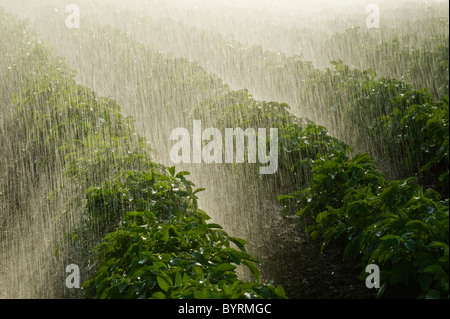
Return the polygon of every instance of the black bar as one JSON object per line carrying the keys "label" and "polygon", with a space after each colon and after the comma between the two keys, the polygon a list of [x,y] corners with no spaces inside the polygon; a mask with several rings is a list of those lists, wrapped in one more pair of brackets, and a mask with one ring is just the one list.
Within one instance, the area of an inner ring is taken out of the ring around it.
{"label": "black bar", "polygon": [[28,314],[51,313],[57,315],[61,311],[60,315],[87,315],[97,313],[103,315],[119,315],[123,312],[127,317],[134,316],[136,311],[146,313],[145,318],[153,318],[163,316],[170,318],[247,318],[251,317],[260,318],[321,318],[325,315],[329,318],[335,318],[340,315],[358,318],[389,318],[397,315],[404,318],[408,315],[415,316],[422,312],[429,314],[436,314],[442,310],[448,310],[449,300],[341,300],[322,300],[318,299],[294,300],[80,300],[20,299],[18,300],[0,300],[0,306],[5,316],[10,309],[16,318],[20,314]]}

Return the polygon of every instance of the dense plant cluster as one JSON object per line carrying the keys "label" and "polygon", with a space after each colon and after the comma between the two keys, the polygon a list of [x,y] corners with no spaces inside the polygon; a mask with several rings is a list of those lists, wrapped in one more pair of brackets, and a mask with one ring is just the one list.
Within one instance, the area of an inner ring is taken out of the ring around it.
{"label": "dense plant cluster", "polygon": [[306,118],[301,118],[291,115],[289,105],[284,103],[259,101],[254,98],[245,90],[223,94],[217,99],[206,100],[194,109],[190,119],[200,119],[209,126],[223,129],[231,127],[248,128],[278,128],[279,166],[277,172],[269,176],[260,176],[255,164],[253,171],[251,165],[244,167],[232,165],[228,168],[238,176],[247,176],[242,182],[257,181],[265,197],[269,194],[273,196],[279,195],[286,191],[293,191],[298,184],[303,185],[308,181],[311,175],[311,160],[319,154],[329,154],[336,150],[346,153],[351,151],[350,147],[342,141],[330,135],[325,127],[321,126]]}
{"label": "dense plant cluster", "polygon": [[[397,100],[395,107],[390,115],[378,117],[372,131],[380,137],[382,148],[386,156],[392,159],[396,158],[407,172],[419,172],[424,184],[434,188],[448,198],[449,188],[448,170],[449,158],[449,102],[447,95],[435,103],[425,91],[420,92],[408,92],[409,95],[421,96],[422,103],[405,103],[404,96]],[[428,180],[423,180],[425,176]]]}
{"label": "dense plant cluster", "polygon": [[[209,216],[198,208],[195,193],[201,190],[192,190],[193,183],[185,179],[186,172],[175,174],[173,167],[168,169],[152,162],[148,145],[135,134],[132,120],[122,116],[118,105],[112,100],[98,96],[95,92],[76,83],[72,73],[62,59],[54,56],[49,49],[35,41],[26,54],[16,56],[16,63],[7,76],[13,81],[22,76],[21,84],[14,88],[11,101],[16,108],[11,116],[21,135],[17,138],[25,163],[27,156],[35,160],[27,170],[35,178],[34,185],[39,184],[39,177],[53,170],[62,176],[61,185],[78,185],[79,191],[67,194],[56,188],[51,196],[67,196],[66,210],[58,219],[79,219],[78,226],[67,233],[67,241],[62,241],[54,251],[59,257],[66,248],[72,253],[79,251],[78,261],[93,278],[86,281],[86,297],[98,298],[285,298],[283,287],[261,283],[256,260],[245,251],[245,241],[228,235],[219,224],[206,224]],[[255,277],[255,282],[246,282],[238,279],[236,269],[239,264],[248,267]],[[70,201],[77,201],[80,206],[71,206]]]}
{"label": "dense plant cluster", "polygon": [[375,161],[367,154],[361,153],[352,158],[336,153],[316,160],[313,165],[313,175],[311,183],[306,187],[289,195],[278,197],[286,206],[286,212],[294,208],[300,209],[296,214],[304,219],[312,218],[316,221],[306,229],[315,237],[323,237],[323,249],[333,240],[343,239],[346,243],[344,259],[360,258],[362,264],[378,263],[382,269],[382,280],[386,286],[399,283],[406,285],[413,281],[419,282],[424,296],[438,292],[444,297],[448,292],[448,199],[442,202],[438,193],[430,189],[425,191],[417,184],[417,180],[413,178],[397,181],[386,181],[383,175],[377,171]]}
{"label": "dense plant cluster", "polygon": [[[434,96],[425,89],[416,90],[408,83],[391,78],[378,78],[374,69],[364,70],[352,69],[341,61],[333,62],[334,68],[318,74],[310,78],[299,96],[306,109],[315,109],[321,116],[330,128],[334,131],[345,141],[357,149],[367,151],[374,155],[380,161],[385,161],[390,164],[383,165],[385,169],[391,169],[401,176],[411,175],[418,170],[417,165],[423,165],[429,153],[433,153],[429,147],[419,148],[411,154],[417,143],[423,144],[428,139],[433,138],[429,135],[445,133],[437,129],[427,133],[422,131],[428,119],[424,114],[420,117],[413,116],[420,108],[422,113],[428,108],[428,116],[434,116],[435,120],[430,120],[426,131],[430,130],[431,124],[446,131],[446,102],[448,109],[447,95]],[[403,118],[409,112],[409,123]],[[353,123],[351,127],[342,124]],[[441,112],[434,111],[437,107]],[[380,122],[384,122],[384,129]]]}
{"label": "dense plant cluster", "polygon": [[[312,164],[312,179],[307,185],[288,195],[278,196],[279,201],[285,205],[285,214],[293,212],[309,225],[306,230],[315,238],[323,238],[323,249],[332,241],[341,241],[345,243],[344,260],[358,260],[361,266],[373,263],[380,264],[383,286],[379,293],[380,297],[387,287],[400,284],[406,286],[419,286],[416,296],[433,298],[438,297],[448,297],[449,215],[448,198],[442,201],[440,194],[431,189],[424,190],[417,182],[417,178],[408,178],[404,180],[386,180],[384,174],[380,173],[374,160],[366,153],[360,153],[351,158],[344,153],[336,151],[319,157]],[[364,267],[361,277],[366,273]]]}
{"label": "dense plant cluster", "polygon": [[[181,172],[175,175],[175,168],[169,168],[170,175],[158,175],[147,172],[128,172],[124,183],[112,183],[104,187],[89,190],[87,201],[87,219],[89,225],[104,225],[105,221],[113,218],[112,213],[127,212],[118,229],[106,235],[102,243],[96,249],[99,262],[97,271],[93,277],[84,284],[87,289],[87,295],[96,298],[186,298],[190,299],[243,298],[247,299],[264,298],[285,298],[284,292],[281,286],[259,284],[260,278],[259,272],[255,264],[259,262],[245,252],[245,240],[229,236],[219,224],[209,224],[205,221],[211,218],[198,208],[196,193],[202,189],[192,190],[192,183],[184,178],[187,172]],[[255,276],[255,283],[238,280],[235,272],[237,265],[247,266]],[[231,248],[233,242],[239,249]]]}

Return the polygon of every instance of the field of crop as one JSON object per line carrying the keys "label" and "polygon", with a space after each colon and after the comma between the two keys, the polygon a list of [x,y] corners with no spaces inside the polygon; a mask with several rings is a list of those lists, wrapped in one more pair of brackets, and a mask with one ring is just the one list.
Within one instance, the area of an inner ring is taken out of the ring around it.
{"label": "field of crop", "polygon": [[396,5],[383,0],[376,6],[349,0],[339,7],[324,1],[318,8],[309,1],[218,2],[187,1],[136,1],[129,4],[111,1],[1,0],[0,5],[0,298],[223,299],[329,299],[392,298],[449,299],[449,4],[445,1],[399,1]]}

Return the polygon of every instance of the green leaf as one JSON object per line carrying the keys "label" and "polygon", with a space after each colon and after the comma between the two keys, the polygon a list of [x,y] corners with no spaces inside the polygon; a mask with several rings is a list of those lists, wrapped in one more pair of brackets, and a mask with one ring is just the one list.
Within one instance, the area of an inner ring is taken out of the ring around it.
{"label": "green leaf", "polygon": [[280,285],[276,287],[275,292],[277,296],[284,298],[286,297],[284,289],[281,285]]}
{"label": "green leaf", "polygon": [[427,273],[432,273],[436,276],[437,275],[445,275],[445,272],[441,265],[437,264],[433,264],[428,266],[427,266],[423,271]]}
{"label": "green leaf", "polygon": [[163,262],[153,262],[153,266],[155,270],[162,270],[160,269],[164,270],[167,269],[167,265]]}
{"label": "green leaf", "polygon": [[328,217],[329,213],[328,211],[324,211],[324,212],[318,214],[316,218],[316,222],[319,224],[321,224],[323,221],[324,220]]}
{"label": "green leaf", "polygon": [[169,276],[157,276],[157,281],[160,288],[165,292],[166,292],[173,286],[173,282]]}
{"label": "green leaf", "polygon": [[190,172],[184,171],[180,171],[182,172],[177,173],[176,177],[179,178],[186,175],[190,175]]}
{"label": "green leaf", "polygon": [[193,194],[195,194],[202,191],[207,190],[204,188],[199,188],[195,190],[194,189]]}
{"label": "green leaf", "polygon": [[346,260],[350,260],[360,252],[360,241],[356,239],[353,239],[347,244],[344,250],[343,259]]}
{"label": "green leaf", "polygon": [[427,224],[422,221],[418,220],[411,220],[413,221],[409,221],[405,226],[408,231],[411,231],[416,233],[422,236],[428,232],[432,230],[431,226]]}
{"label": "green leaf", "polygon": [[171,176],[175,176],[175,166],[171,166],[173,167],[168,167],[167,169],[171,175]]}
{"label": "green leaf", "polygon": [[386,235],[381,238],[381,240],[387,243],[388,242],[395,242],[397,243],[402,241],[401,237],[397,235],[389,234],[390,235]]}
{"label": "green leaf", "polygon": [[428,299],[438,299],[440,298],[440,294],[439,291],[433,290],[429,290],[431,291],[428,291],[425,298]]}
{"label": "green leaf", "polygon": [[159,291],[154,293],[153,293],[150,299],[166,299],[166,298],[165,294]]}
{"label": "green leaf", "polygon": [[180,287],[183,283],[183,279],[180,271],[178,271],[175,276],[175,285],[173,286],[177,287]]}
{"label": "green leaf", "polygon": [[422,291],[426,291],[429,287],[432,281],[432,275],[427,273],[420,276],[418,281],[422,290]]}
{"label": "green leaf", "polygon": [[445,251],[448,251],[449,250],[449,246],[446,244],[442,242],[436,241],[435,241],[431,243],[426,247],[435,248],[440,248]]}
{"label": "green leaf", "polygon": [[241,263],[242,257],[243,255],[238,251],[234,249],[230,248],[227,248],[223,250],[226,254],[227,256],[231,258],[232,262],[239,265]]}
{"label": "green leaf", "polygon": [[128,286],[127,282],[122,282],[122,283],[118,285],[118,289],[120,293],[124,293],[123,292]]}
{"label": "green leaf", "polygon": [[277,200],[278,201],[282,201],[288,199],[293,199],[296,197],[289,195],[280,195],[276,198]]}
{"label": "green leaf", "polygon": [[217,266],[211,266],[211,269],[213,273],[215,276],[219,276],[228,271],[232,271],[237,267],[233,265],[228,263],[223,263]]}
{"label": "green leaf", "polygon": [[388,286],[388,284],[386,281],[380,288],[378,292],[377,293],[377,298],[381,298],[385,291]]}
{"label": "green leaf", "polygon": [[248,243],[243,239],[234,237],[229,237],[229,240],[233,242],[241,251],[246,251],[245,249],[245,245]]}
{"label": "green leaf", "polygon": [[207,227],[213,229],[223,229],[223,227],[221,225],[213,223],[209,223],[211,224],[207,224]]}
{"label": "green leaf", "polygon": [[194,298],[197,299],[209,299],[209,295],[207,291],[203,290],[198,290],[194,291]]}
{"label": "green leaf", "polygon": [[192,254],[192,258],[193,257],[195,261],[199,262],[201,264],[206,264],[207,262],[205,258],[202,253],[198,252],[193,252]]}
{"label": "green leaf", "polygon": [[259,269],[258,269],[254,263],[246,260],[242,260],[242,264],[248,267],[252,273],[255,278],[256,282],[260,283],[260,278],[261,278]]}
{"label": "green leaf", "polygon": [[405,247],[409,250],[413,252],[417,251],[416,250],[416,244],[414,240],[406,240],[404,243]]}
{"label": "green leaf", "polygon": [[188,282],[192,280],[190,276],[186,273],[184,273],[183,276],[183,282]]}

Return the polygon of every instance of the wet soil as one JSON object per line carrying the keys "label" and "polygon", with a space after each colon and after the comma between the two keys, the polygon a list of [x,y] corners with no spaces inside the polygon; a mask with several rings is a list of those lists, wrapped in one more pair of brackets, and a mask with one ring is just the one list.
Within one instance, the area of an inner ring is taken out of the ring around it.
{"label": "wet soil", "polygon": [[296,219],[279,219],[278,228],[272,239],[277,248],[272,250],[268,265],[262,267],[262,275],[270,273],[275,283],[282,285],[288,298],[293,299],[371,299],[376,298],[377,289],[367,289],[364,280],[358,279],[362,270],[353,263],[343,261],[344,243],[331,243],[322,253],[321,248],[321,241],[313,239],[303,231]]}

